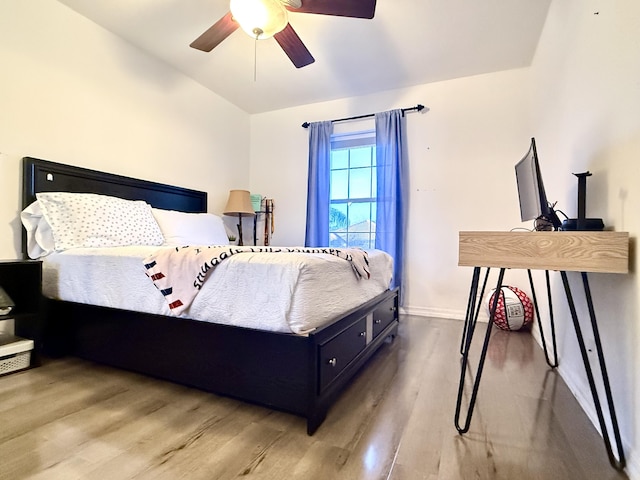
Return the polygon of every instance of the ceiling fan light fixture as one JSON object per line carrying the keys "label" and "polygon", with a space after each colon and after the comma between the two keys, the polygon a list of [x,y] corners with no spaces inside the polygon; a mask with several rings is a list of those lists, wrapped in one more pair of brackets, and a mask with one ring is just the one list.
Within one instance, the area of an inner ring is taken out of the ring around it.
{"label": "ceiling fan light fixture", "polygon": [[287,11],[279,0],[230,0],[230,9],[233,17],[244,31],[253,38],[260,39],[265,39],[270,38],[284,29],[288,23],[288,18]]}

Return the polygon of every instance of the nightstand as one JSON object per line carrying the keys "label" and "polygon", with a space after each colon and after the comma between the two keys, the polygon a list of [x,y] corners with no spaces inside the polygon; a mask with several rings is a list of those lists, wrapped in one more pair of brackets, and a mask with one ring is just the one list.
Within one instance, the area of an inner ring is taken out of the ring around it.
{"label": "nightstand", "polygon": [[42,306],[42,293],[41,289],[42,273],[42,264],[38,261],[19,260],[11,261],[0,260],[0,286],[12,300],[14,304],[13,308],[8,314],[0,316],[0,321],[14,320],[14,326],[15,336],[4,332],[0,333],[0,375],[26,368],[37,363],[37,359],[31,357],[35,346],[33,339],[22,338],[23,332],[29,330],[29,325],[37,325],[40,321]]}

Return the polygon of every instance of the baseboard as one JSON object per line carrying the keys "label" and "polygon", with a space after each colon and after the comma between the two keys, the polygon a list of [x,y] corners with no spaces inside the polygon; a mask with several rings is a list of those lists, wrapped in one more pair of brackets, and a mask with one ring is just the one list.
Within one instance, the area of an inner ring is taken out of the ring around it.
{"label": "baseboard", "polygon": [[[576,374],[565,369],[561,363],[558,367],[558,372],[584,412],[602,438],[602,433],[593,400],[593,397],[590,391],[586,391],[582,388],[589,386],[579,381],[579,377]],[[622,437],[622,444],[626,462],[626,466],[625,470],[630,480],[640,480],[640,465],[637,453],[631,449],[631,447]],[[613,450],[617,453],[617,449],[609,421],[607,418],[607,426],[609,433]],[[601,398],[601,402],[607,402],[604,393],[599,391]],[[605,407],[605,419],[608,415],[608,411]]]}
{"label": "baseboard", "polygon": [[[431,308],[405,306],[407,307],[401,307],[400,312],[402,314],[426,317],[432,317],[455,320],[464,320],[466,315],[466,311],[455,309]],[[478,322],[488,322],[488,315],[485,311],[481,310],[478,316]]]}

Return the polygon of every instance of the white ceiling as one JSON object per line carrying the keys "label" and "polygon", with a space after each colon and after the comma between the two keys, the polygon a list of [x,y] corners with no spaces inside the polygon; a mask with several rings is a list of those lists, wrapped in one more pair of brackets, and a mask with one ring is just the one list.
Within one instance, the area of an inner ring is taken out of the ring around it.
{"label": "white ceiling", "polygon": [[[375,17],[371,20],[298,13],[289,13],[289,21],[314,57],[316,62],[300,69],[295,68],[273,38],[256,42],[239,29],[208,54],[188,45],[229,10],[229,0],[58,0],[77,12],[154,56],[166,62],[250,114],[300,105],[367,94],[484,73],[528,66],[532,60],[551,0],[378,0]],[[256,57],[254,82],[254,48]]]}

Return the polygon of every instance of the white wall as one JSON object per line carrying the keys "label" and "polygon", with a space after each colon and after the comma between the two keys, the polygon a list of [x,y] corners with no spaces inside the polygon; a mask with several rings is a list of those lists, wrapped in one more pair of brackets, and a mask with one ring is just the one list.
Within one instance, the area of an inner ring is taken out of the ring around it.
{"label": "white wall", "polygon": [[[459,230],[506,230],[533,225],[520,223],[513,165],[525,154],[531,137],[535,135],[548,197],[569,216],[575,218],[577,181],[572,172],[592,171],[593,176],[588,179],[587,214],[603,218],[607,228],[629,232],[633,240],[639,234],[638,159],[640,152],[640,54],[640,2],[633,0],[600,1],[596,0],[555,0],[552,7],[532,68],[496,73],[254,115],[251,119],[251,189],[275,197],[277,209],[274,243],[288,245],[304,243],[308,133],[300,126],[302,122],[345,117],[423,103],[430,111],[420,114],[410,113],[407,120],[411,179],[407,261],[408,275],[405,310],[410,313],[463,319],[471,271],[457,267],[457,235]],[[631,477],[640,479],[640,414],[640,352],[639,304],[636,258],[632,256],[631,275],[591,275],[590,280]],[[562,374],[589,415],[595,420],[593,405],[559,278],[552,275]],[[506,281],[529,291],[526,274],[509,270]],[[593,350],[593,337],[584,326],[588,346]],[[578,275],[570,277],[575,289],[581,288]],[[366,128],[365,123],[352,125],[357,129]],[[538,296],[544,298],[542,282]],[[582,290],[575,290],[580,303]]]}
{"label": "white wall", "polygon": [[[276,201],[276,232],[273,243],[291,245],[303,244],[305,231],[308,131],[300,127],[303,122],[345,117],[395,108],[408,107],[420,103],[428,107],[421,113],[407,113],[410,172],[410,188],[407,257],[406,311],[417,314],[463,318],[470,272],[457,267],[457,237],[460,230],[489,229],[506,230],[521,226],[513,165],[526,153],[530,140],[529,111],[529,69],[509,71],[420,86],[363,97],[328,102],[255,115],[251,118],[251,191],[269,191]],[[365,129],[370,121],[351,122],[351,129]],[[336,124],[336,128],[346,129],[345,124]]]}
{"label": "white wall", "polygon": [[[635,0],[617,0],[606,2],[595,0],[563,0],[553,2],[531,70],[532,82],[532,109],[534,133],[549,162],[543,172],[548,189],[559,193],[559,203],[570,217],[576,217],[577,180],[571,173],[590,171],[593,175],[587,179],[587,216],[603,218],[606,227],[619,231],[628,231],[634,245],[640,231],[640,207],[638,163],[640,155],[640,27],[640,3]],[[590,281],[616,407],[628,459],[630,476],[640,479],[640,327],[638,323],[639,301],[636,255],[632,255],[629,275],[591,275]],[[596,424],[596,416],[574,333],[570,327],[560,330],[559,346],[562,353],[560,369],[563,376]],[[593,337],[585,321],[583,327],[588,346],[593,347]],[[564,303],[559,303],[561,320],[569,316]],[[570,277],[577,290],[581,287],[578,275]],[[583,307],[579,313],[586,319],[588,314]],[[556,285],[555,290],[561,295],[561,285]]]}
{"label": "white wall", "polygon": [[[470,271],[457,267],[457,231],[520,228],[513,165],[525,152],[531,135],[537,138],[547,192],[568,215],[575,216],[575,180],[571,172],[590,170],[594,175],[588,181],[588,214],[603,217],[607,226],[638,236],[637,158],[640,151],[640,69],[638,52],[640,3],[635,0],[555,0],[532,67],[451,81],[249,116],[179,73],[139,51],[54,0],[3,0],[0,4],[0,57],[3,61],[0,90],[0,259],[20,256],[20,157],[31,156],[209,191],[209,210],[221,212],[229,188],[247,188],[276,199],[276,232],[272,243],[288,245],[303,244],[306,201],[307,134],[300,123],[424,104],[429,112],[408,114],[411,180],[406,309],[412,313],[461,318],[465,307]],[[634,257],[630,276],[592,275],[592,288],[632,476],[640,478],[639,455],[640,341],[638,284]],[[557,301],[562,373],[588,412],[593,408],[563,302]],[[527,280],[510,271],[509,283],[524,286]]]}
{"label": "white wall", "polygon": [[2,63],[0,82],[0,231],[0,259],[20,258],[21,157],[29,156],[208,191],[210,211],[220,213],[224,207],[229,188],[248,188],[249,150],[249,115],[166,65],[152,58],[54,0],[3,0],[0,4],[0,56]]}

